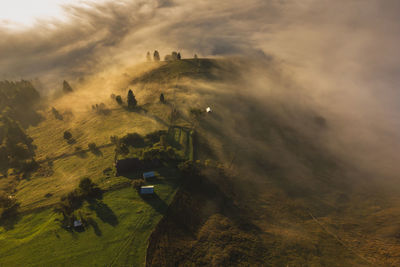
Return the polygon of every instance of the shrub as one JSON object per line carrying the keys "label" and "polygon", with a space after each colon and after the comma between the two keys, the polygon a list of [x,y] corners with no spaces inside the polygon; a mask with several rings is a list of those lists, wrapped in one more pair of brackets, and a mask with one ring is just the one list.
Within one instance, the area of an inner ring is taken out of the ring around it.
{"label": "shrub", "polygon": [[126,145],[137,147],[141,147],[145,146],[145,142],[143,137],[137,133],[130,133],[125,136],[121,138],[120,142]]}
{"label": "shrub", "polygon": [[64,139],[69,140],[72,138],[72,134],[68,131],[65,131],[63,135]]}
{"label": "shrub", "polygon": [[94,191],[95,187],[96,189],[96,184],[92,182],[91,178],[85,177],[81,179],[78,186],[81,191],[83,196],[87,196],[91,195]]}
{"label": "shrub", "polygon": [[150,144],[155,144],[153,143],[159,142],[162,135],[166,135],[168,133],[164,130],[160,130],[158,131],[152,132],[148,134],[145,135],[145,137],[146,141],[152,143]]}
{"label": "shrub", "polygon": [[51,110],[53,115],[54,115],[55,118],[59,120],[63,120],[63,116],[53,107],[52,106],[52,110]]}
{"label": "shrub", "polygon": [[138,191],[140,190],[141,186],[143,186],[145,182],[143,179],[137,179],[133,180],[131,184],[134,189]]}
{"label": "shrub", "polygon": [[123,104],[122,97],[119,95],[118,94],[115,98],[115,99],[118,104],[118,105],[122,105]]}

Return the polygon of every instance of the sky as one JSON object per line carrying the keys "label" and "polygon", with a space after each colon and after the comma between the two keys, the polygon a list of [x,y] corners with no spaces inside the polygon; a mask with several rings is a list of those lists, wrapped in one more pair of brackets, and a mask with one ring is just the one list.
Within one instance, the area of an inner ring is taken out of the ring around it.
{"label": "sky", "polygon": [[85,6],[87,1],[77,0],[37,0],[33,1],[27,0],[4,0],[0,2],[0,25],[10,28],[14,30],[34,26],[38,20],[51,20],[55,19],[60,20],[66,20],[65,11],[62,6],[74,4],[75,5]]}

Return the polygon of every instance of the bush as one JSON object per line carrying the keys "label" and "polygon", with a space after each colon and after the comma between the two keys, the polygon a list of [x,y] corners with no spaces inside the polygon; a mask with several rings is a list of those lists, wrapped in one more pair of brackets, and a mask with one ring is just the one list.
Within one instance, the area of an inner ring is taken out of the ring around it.
{"label": "bush", "polygon": [[64,139],[69,140],[72,138],[72,134],[68,131],[65,131],[63,135]]}
{"label": "bush", "polygon": [[11,217],[16,215],[19,205],[16,201],[16,199],[8,196],[4,193],[0,193],[0,219],[10,219]]}
{"label": "bush", "polygon": [[159,130],[159,131],[152,132],[146,135],[145,136],[146,141],[151,143],[152,144],[156,143],[160,141],[161,137],[162,136],[167,134],[167,131],[163,130]]}
{"label": "bush", "polygon": [[135,179],[137,180],[133,180],[131,184],[134,189],[138,191],[140,190],[141,186],[143,186],[145,182],[143,179],[138,179],[140,180]]}
{"label": "bush", "polygon": [[91,178],[85,177],[81,179],[78,186],[81,191],[83,196],[87,196],[91,195],[94,191],[95,187],[96,189],[96,184],[92,182]]}
{"label": "bush", "polygon": [[115,98],[115,99],[118,104],[118,105],[122,105],[123,104],[122,97],[119,95],[118,94]]}
{"label": "bush", "polygon": [[145,146],[145,142],[143,137],[137,133],[130,133],[120,139],[121,143],[130,146],[137,147],[141,147]]}
{"label": "bush", "polygon": [[53,115],[54,115],[55,118],[59,120],[63,120],[63,116],[53,107],[52,106],[52,110],[51,110]]}

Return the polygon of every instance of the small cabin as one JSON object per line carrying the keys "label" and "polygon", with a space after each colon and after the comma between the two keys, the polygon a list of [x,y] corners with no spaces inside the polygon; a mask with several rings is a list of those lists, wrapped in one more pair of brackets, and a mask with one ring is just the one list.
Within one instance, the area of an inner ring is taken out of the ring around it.
{"label": "small cabin", "polygon": [[143,179],[145,180],[147,179],[156,177],[156,175],[154,171],[149,171],[151,172],[144,172],[143,175]]}
{"label": "small cabin", "polygon": [[154,193],[154,186],[141,186],[140,190],[140,194],[145,195],[155,194]]}
{"label": "small cabin", "polygon": [[73,224],[75,228],[78,228],[83,226],[82,222],[79,220],[75,220]]}

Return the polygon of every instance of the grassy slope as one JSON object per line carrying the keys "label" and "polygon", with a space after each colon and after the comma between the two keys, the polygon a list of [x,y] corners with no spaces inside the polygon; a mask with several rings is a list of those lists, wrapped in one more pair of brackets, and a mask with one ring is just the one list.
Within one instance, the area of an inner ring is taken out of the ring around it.
{"label": "grassy slope", "polygon": [[[109,144],[111,135],[121,136],[129,132],[137,132],[141,134],[145,134],[157,130],[167,128],[153,119],[147,116],[136,113],[131,113],[126,111],[121,108],[116,108],[110,115],[106,116],[98,115],[91,111],[87,111],[86,116],[81,115],[77,119],[65,122],[61,121],[55,119],[49,114],[47,119],[36,127],[29,129],[29,133],[34,140],[34,144],[38,147],[37,152],[38,160],[43,160],[47,157],[53,158],[65,153],[69,154],[74,152],[74,147],[79,146],[86,150],[89,142],[95,142],[98,146],[106,144]],[[82,158],[78,155],[74,155],[59,159],[53,161],[53,168],[54,173],[50,176],[42,177],[40,172],[34,174],[30,179],[24,180],[19,184],[16,196],[20,203],[22,209],[29,209],[55,203],[59,200],[60,196],[70,191],[75,187],[82,176],[89,176],[97,183],[103,176],[103,170],[112,166],[114,158],[114,149],[112,146],[101,149],[101,155],[94,155],[93,153],[87,152]],[[76,140],[76,144],[70,145],[63,138],[63,132],[69,129]],[[52,193],[51,197],[45,198],[46,193]]]}
{"label": "grassy slope", "polygon": [[[0,266],[26,265],[57,266],[69,264],[99,266],[106,264],[139,266],[144,263],[146,241],[152,230],[161,217],[176,191],[179,173],[172,169],[159,169],[160,180],[154,182],[158,198],[151,200],[144,200],[138,197],[137,193],[131,188],[120,189],[116,191],[112,188],[126,187],[131,178],[115,177],[103,174],[103,170],[113,165],[114,149],[111,145],[102,147],[98,156],[88,151],[82,155],[74,153],[77,146],[86,149],[91,141],[100,146],[109,144],[111,135],[121,136],[129,132],[144,134],[157,130],[167,129],[166,122],[170,106],[158,104],[158,91],[149,92],[148,88],[135,88],[135,92],[137,99],[146,112],[128,112],[109,99],[102,99],[111,110],[109,115],[99,115],[90,109],[90,98],[85,102],[88,107],[65,108],[65,102],[73,103],[83,95],[90,94],[85,91],[66,96],[52,103],[64,116],[64,121],[56,120],[50,111],[43,114],[46,119],[38,125],[28,129],[28,134],[32,137],[37,148],[37,161],[42,162],[41,168],[27,179],[21,180],[17,186],[16,197],[24,213],[11,225],[0,227]],[[93,218],[97,225],[96,230],[92,227],[81,233],[70,233],[62,229],[55,220],[61,216],[52,212],[51,206],[59,201],[60,196],[74,189],[82,176],[88,176],[105,189],[112,189],[104,195],[105,210],[89,209],[87,202],[83,210],[84,215]],[[63,133],[66,129],[72,133],[75,143],[69,145],[63,138]],[[6,188],[11,181],[2,179],[2,188]],[[108,215],[115,219],[111,223],[107,221]],[[125,90],[117,91],[115,93],[125,95]]]}

